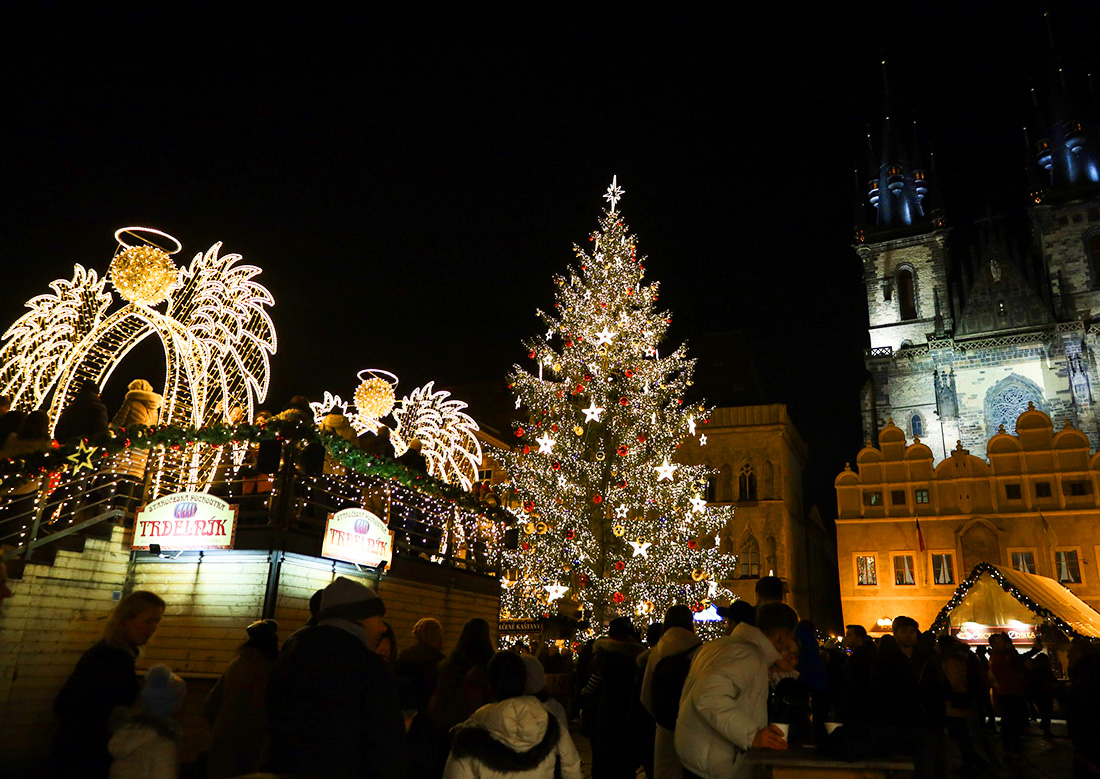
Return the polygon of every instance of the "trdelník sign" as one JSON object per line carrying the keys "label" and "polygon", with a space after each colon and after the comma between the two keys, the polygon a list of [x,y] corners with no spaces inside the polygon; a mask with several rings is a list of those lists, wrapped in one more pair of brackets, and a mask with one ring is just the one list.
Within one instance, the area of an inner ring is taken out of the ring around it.
{"label": "trdeln\u00edk sign", "polygon": [[234,540],[237,508],[214,496],[199,492],[184,492],[164,496],[145,505],[135,516],[131,547],[135,549],[149,549],[153,543],[165,550],[197,550],[232,549]]}
{"label": "trdeln\u00edk sign", "polygon": [[374,568],[384,561],[388,565],[392,562],[394,535],[383,520],[373,513],[361,508],[348,508],[329,515],[322,545],[321,556]]}

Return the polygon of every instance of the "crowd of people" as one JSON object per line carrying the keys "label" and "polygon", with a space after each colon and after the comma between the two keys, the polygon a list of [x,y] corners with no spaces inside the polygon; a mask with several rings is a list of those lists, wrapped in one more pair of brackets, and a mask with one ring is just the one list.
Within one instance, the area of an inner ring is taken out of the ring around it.
{"label": "crowd of people", "polygon": [[[544,644],[537,654],[522,644],[497,652],[486,620],[470,619],[446,655],[442,624],[433,618],[419,619],[412,631],[412,644],[400,651],[381,596],[361,583],[340,577],[310,598],[310,621],[279,644],[278,625],[270,618],[247,625],[240,650],[204,701],[211,745],[195,775],[230,778],[259,770],[285,775],[461,778],[502,777],[580,779],[583,769],[573,733],[580,731],[590,743],[593,779],[634,778],[641,769],[649,779],[718,779],[749,775],[749,751],[813,745],[816,753],[837,760],[889,759],[911,761],[917,776],[983,775],[1018,757],[1030,717],[1048,734],[1055,699],[1067,722],[1078,776],[1098,775],[1096,695],[1100,694],[1100,656],[1094,644],[1075,639],[1069,650],[1069,689],[1052,685],[1051,658],[1039,645],[1020,653],[1004,634],[993,634],[988,652],[976,651],[951,636],[934,636],[905,615],[893,619],[892,632],[873,641],[862,626],[848,625],[841,644],[820,643],[815,627],[784,603],[783,583],[774,577],[759,579],[756,606],[740,600],[718,611],[727,623],[724,637],[704,642],[695,632],[694,612],[684,605],[672,606],[642,641],[628,618],[612,619],[606,635],[585,644],[575,656]],[[156,665],[139,678],[135,661],[163,618],[166,603],[154,593],[139,590],[124,597],[109,618],[101,641],[84,653],[54,703],[58,726],[53,757],[57,776],[177,777],[182,730],[175,717],[187,688],[168,667]],[[547,692],[548,676],[573,683],[564,705]],[[1000,730],[1000,749],[994,748],[995,728]]]}

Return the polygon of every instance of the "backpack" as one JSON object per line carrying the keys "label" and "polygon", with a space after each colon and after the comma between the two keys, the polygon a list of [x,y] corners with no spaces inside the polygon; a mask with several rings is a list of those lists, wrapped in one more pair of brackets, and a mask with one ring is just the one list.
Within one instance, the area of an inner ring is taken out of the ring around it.
{"label": "backpack", "polygon": [[661,658],[655,667],[651,681],[651,687],[654,717],[658,725],[670,731],[675,730],[681,697],[693,656],[698,646]]}

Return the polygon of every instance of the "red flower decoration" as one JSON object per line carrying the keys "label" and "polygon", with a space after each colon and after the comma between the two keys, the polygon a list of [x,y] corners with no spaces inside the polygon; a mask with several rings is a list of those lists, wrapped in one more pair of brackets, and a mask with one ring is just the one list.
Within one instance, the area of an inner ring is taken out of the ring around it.
{"label": "red flower decoration", "polygon": [[616,570],[621,572],[625,567],[625,563],[620,560],[613,563]]}
{"label": "red flower decoration", "polygon": [[625,596],[620,592],[616,591],[613,595],[613,601],[617,604],[622,604],[625,600]]}
{"label": "red flower decoration", "polygon": [[593,503],[598,504],[602,503],[603,498],[601,495],[597,494],[593,496]]}
{"label": "red flower decoration", "polygon": [[524,434],[524,428],[520,427],[518,427],[514,432],[517,437],[522,437]]}
{"label": "red flower decoration", "polygon": [[572,340],[566,340],[564,344],[565,347],[572,347],[573,344]]}
{"label": "red flower decoration", "polygon": [[691,607],[693,612],[699,613],[704,609],[701,603],[695,602]]}
{"label": "red flower decoration", "polygon": [[616,451],[619,456],[626,456],[628,453],[628,447],[624,444],[618,446]]}

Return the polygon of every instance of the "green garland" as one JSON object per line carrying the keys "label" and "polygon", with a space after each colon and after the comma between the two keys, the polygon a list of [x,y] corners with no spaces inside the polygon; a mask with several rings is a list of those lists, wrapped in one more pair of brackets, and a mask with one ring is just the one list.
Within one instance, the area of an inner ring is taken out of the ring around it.
{"label": "green garland", "polygon": [[1058,616],[1014,587],[993,564],[983,562],[976,565],[968,577],[960,584],[944,607],[938,614],[931,628],[932,633],[945,632],[949,627],[949,615],[963,600],[983,573],[989,573],[1003,590],[1046,622],[1054,625],[1065,634],[1071,637],[1078,636],[1077,632]]}
{"label": "green garland", "polygon": [[[128,449],[178,449],[195,442],[218,447],[233,444],[255,444],[267,441],[278,441],[306,446],[320,444],[341,465],[363,476],[390,481],[430,497],[447,501],[465,510],[485,516],[495,522],[509,522],[511,517],[505,510],[483,503],[461,488],[411,469],[389,457],[374,455],[361,451],[351,443],[337,436],[322,435],[313,425],[304,425],[295,420],[273,419],[262,425],[242,424],[234,426],[220,423],[200,428],[173,426],[140,427],[109,432],[81,444],[97,448],[94,457],[106,458]],[[80,443],[11,459],[0,459],[0,490],[15,488],[40,475],[58,472],[73,464],[71,457],[79,455]]]}

